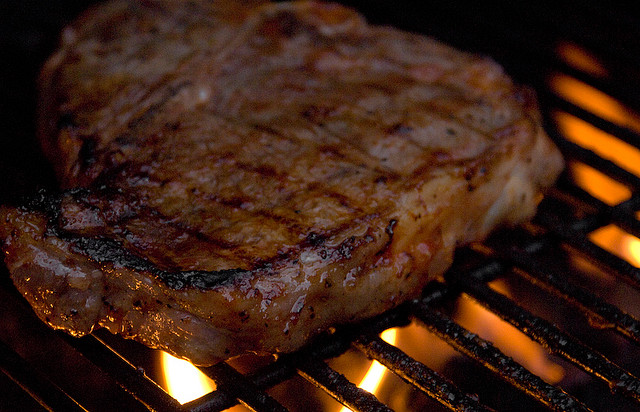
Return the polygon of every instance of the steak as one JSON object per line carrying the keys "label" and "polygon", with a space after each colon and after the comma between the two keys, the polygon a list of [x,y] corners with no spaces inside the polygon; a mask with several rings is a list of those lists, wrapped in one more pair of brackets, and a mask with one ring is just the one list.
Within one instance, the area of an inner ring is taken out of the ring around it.
{"label": "steak", "polygon": [[532,217],[543,190],[553,184],[564,161],[543,131],[535,99],[530,90],[514,85],[499,65],[487,58],[458,51],[429,38],[391,28],[368,25],[357,12],[339,5],[311,2],[300,3],[131,1],[115,1],[92,7],[62,33],[61,47],[46,63],[40,77],[39,134],[43,149],[54,166],[61,188],[59,193],[39,192],[23,204],[0,208],[1,234],[6,263],[14,283],[44,322],[79,337],[99,327],[206,366],[248,352],[291,352],[328,327],[370,317],[418,296],[426,283],[441,276],[451,264],[455,247],[482,239],[497,226],[516,224]]}

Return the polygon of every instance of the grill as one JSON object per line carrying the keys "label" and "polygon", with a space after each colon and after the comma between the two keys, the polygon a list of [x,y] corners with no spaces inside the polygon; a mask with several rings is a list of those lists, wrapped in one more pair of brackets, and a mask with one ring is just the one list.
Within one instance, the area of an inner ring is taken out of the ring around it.
{"label": "grill", "polygon": [[[640,402],[640,259],[633,254],[640,237],[640,161],[640,52],[640,15],[587,2],[576,8],[564,2],[509,3],[496,1],[470,6],[446,1],[426,6],[420,2],[390,3],[386,1],[347,2],[363,11],[370,20],[432,35],[458,47],[494,56],[518,82],[532,85],[538,91],[546,128],[568,159],[568,168],[540,206],[539,213],[531,223],[496,233],[485,242],[461,249],[445,279],[429,284],[421,298],[356,326],[334,329],[297,353],[218,364],[201,370],[216,382],[216,390],[182,406],[162,389],[157,352],[100,331],[79,340],[42,325],[12,286],[4,267],[0,276],[0,409],[122,410],[192,411],[224,410],[239,404],[258,411],[313,410],[330,404],[329,396],[354,410],[373,411],[410,408],[416,410],[638,410]],[[5,132],[0,163],[0,200],[8,203],[40,186],[53,186],[52,174],[37,151],[33,120],[35,101],[34,81],[39,65],[54,46],[57,33],[88,1],[72,0],[52,4],[35,1],[13,2],[0,5],[1,117]],[[360,378],[342,369],[347,358],[374,358],[388,370],[386,380],[395,379],[392,388],[375,396],[357,387]],[[399,334],[418,331],[419,350],[386,343],[379,335],[388,328],[399,328]],[[542,369],[511,351],[525,334],[526,346],[542,352]],[[302,388],[310,395],[288,397]],[[489,329],[479,325],[492,318]],[[402,402],[393,396],[404,393]]]}

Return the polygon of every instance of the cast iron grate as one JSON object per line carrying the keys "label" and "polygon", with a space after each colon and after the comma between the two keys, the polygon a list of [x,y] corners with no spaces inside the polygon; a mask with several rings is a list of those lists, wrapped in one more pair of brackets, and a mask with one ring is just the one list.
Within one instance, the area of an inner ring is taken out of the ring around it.
{"label": "cast iron grate", "polygon": [[[628,145],[640,148],[639,83],[640,62],[637,57],[640,20],[630,13],[587,4],[576,10],[563,3],[512,6],[493,1],[479,9],[470,9],[465,5],[432,5],[428,13],[413,1],[399,8],[378,1],[354,4],[364,10],[372,20],[423,31],[460,46],[496,56],[519,81],[531,84],[538,90],[547,130],[566,156],[570,167],[543,202],[533,223],[497,233],[485,242],[461,250],[444,281],[429,284],[421,298],[354,327],[338,328],[298,353],[284,355],[246,374],[227,363],[200,369],[217,383],[217,390],[182,406],[166,393],[137,360],[120,349],[118,340],[100,331],[79,340],[46,330],[35,320],[22,316],[30,311],[5,276],[0,283],[0,297],[3,313],[13,313],[21,328],[33,331],[34,340],[50,339],[72,351],[60,361],[104,375],[121,403],[141,410],[178,411],[224,410],[240,403],[258,412],[286,410],[282,403],[269,390],[298,376],[355,411],[382,411],[390,408],[330,366],[329,360],[351,350],[378,361],[399,378],[447,410],[480,410],[507,409],[493,399],[474,394],[454,377],[433,369],[378,337],[383,330],[415,322],[456,350],[480,370],[505,382],[542,410],[605,410],[604,404],[567,385],[552,384],[525,368],[488,340],[460,324],[451,309],[464,295],[522,332],[565,366],[587,376],[617,403],[610,409],[631,410],[640,407],[640,370],[629,364],[640,358],[640,321],[625,302],[609,298],[595,282],[583,282],[572,272],[597,273],[640,294],[640,270],[627,258],[594,240],[593,234],[610,226],[639,239],[640,179],[630,168],[569,137],[559,124],[557,113],[568,114]],[[11,327],[3,327],[0,337],[0,384],[17,395],[11,401],[62,411],[103,409],[98,405],[83,401],[88,397],[42,367],[15,342]],[[616,99],[632,121],[620,121],[576,103],[553,87],[556,76],[568,76]],[[566,321],[549,320],[549,316],[495,287],[495,282],[503,280],[541,291],[548,301],[576,312],[571,322],[587,323],[578,328],[568,327]],[[575,164],[591,168],[626,189],[629,194],[611,202],[578,181]],[[576,45],[606,69],[605,73],[595,73],[563,56],[560,46]],[[631,362],[614,359],[594,342],[612,331]],[[14,47],[23,52],[34,45],[17,42]],[[602,34],[615,27],[609,41]],[[60,26],[49,23],[47,31]]]}

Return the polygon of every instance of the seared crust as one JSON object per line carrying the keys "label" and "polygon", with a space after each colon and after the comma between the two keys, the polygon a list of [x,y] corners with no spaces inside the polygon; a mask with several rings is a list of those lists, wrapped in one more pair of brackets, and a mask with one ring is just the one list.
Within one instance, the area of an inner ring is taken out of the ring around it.
{"label": "seared crust", "polygon": [[424,285],[449,267],[455,247],[482,238],[498,225],[517,223],[532,216],[543,189],[554,182],[563,161],[542,130],[532,93],[514,86],[494,61],[454,50],[428,38],[383,27],[368,26],[358,14],[341,6],[311,2],[268,4],[224,2],[112,1],[87,12],[63,34],[62,48],[49,60],[41,75],[40,138],[66,191],[59,195],[41,195],[21,208],[0,208],[6,262],[15,283],[45,322],[76,335],[88,334],[96,325],[205,365],[249,351],[292,351],[326,327],[374,315],[418,295]]}

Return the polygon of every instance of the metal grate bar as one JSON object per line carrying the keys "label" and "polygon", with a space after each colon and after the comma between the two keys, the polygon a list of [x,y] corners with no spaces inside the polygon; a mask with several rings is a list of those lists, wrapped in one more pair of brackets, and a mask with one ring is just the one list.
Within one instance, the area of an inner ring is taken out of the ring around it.
{"label": "metal grate bar", "polygon": [[[351,347],[351,343],[359,333],[375,334],[391,327],[401,326],[408,324],[406,304],[389,311],[377,317],[361,323],[358,327],[340,328],[333,334],[321,336],[303,350],[293,353],[280,355],[276,361],[261,368],[257,371],[245,377],[262,390],[276,385],[298,374],[297,368],[302,363],[339,356]],[[217,390],[185,405],[191,411],[222,410],[235,406],[238,402],[231,392],[219,387]],[[207,368],[202,368],[203,372],[207,373]]]}
{"label": "metal grate bar", "polygon": [[413,359],[397,348],[385,342],[378,337],[362,336],[353,345],[369,357],[376,360],[407,382],[419,389],[451,410],[478,411],[489,411],[489,408],[479,403],[477,399],[468,395],[457,388],[454,384],[421,363]]}
{"label": "metal grate bar", "polygon": [[541,287],[568,302],[580,308],[594,324],[606,326],[613,328],[629,339],[640,345],[640,321],[629,314],[624,312],[614,305],[609,304],[590,292],[569,282],[560,274],[547,265],[541,264],[521,248],[509,248],[498,252],[501,256],[524,270],[515,269],[514,273]]}
{"label": "metal grate bar", "polygon": [[[594,231],[607,225],[612,221],[610,214],[611,208],[603,203],[591,202],[585,204],[581,201],[572,208],[567,208],[567,198],[561,199],[554,199],[549,195],[539,209],[547,213],[558,215],[576,232],[584,234]],[[543,222],[538,222],[541,228],[548,229]],[[549,241],[548,235],[545,243],[554,243]],[[586,213],[586,217],[581,217]]]}
{"label": "metal grate bar", "polygon": [[99,338],[94,333],[80,339],[69,336],[65,334],[61,334],[64,340],[103,371],[116,380],[116,382],[150,410],[159,411],[181,411],[181,405],[154,382],[146,376],[143,370],[137,368],[111,348],[108,344]]}
{"label": "metal grate bar", "polygon": [[[588,216],[578,219],[574,217],[570,226],[576,231],[584,234],[593,231],[610,223],[614,223],[620,228],[633,235],[640,238],[640,222],[636,217],[634,212],[640,208],[640,196],[634,195],[630,198],[614,206],[610,206],[576,186],[562,187],[562,190],[555,189],[550,191],[547,195],[544,203],[540,206],[540,211],[544,213],[549,213],[556,212],[562,208],[571,204],[578,209],[580,215],[586,214]],[[568,222],[573,219],[565,216],[564,220]]]}
{"label": "metal grate bar", "polygon": [[260,387],[244,376],[229,365],[224,362],[201,370],[215,382],[219,390],[225,391],[228,395],[237,399],[244,405],[250,409],[256,411],[271,411],[275,412],[282,411],[286,411],[287,409],[266,393],[262,391]]}
{"label": "metal grate bar", "polygon": [[44,408],[53,411],[87,411],[60,388],[34,368],[19,355],[1,341],[0,342],[0,370],[5,374],[26,392]]}
{"label": "metal grate bar", "polygon": [[451,272],[449,279],[457,285],[482,305],[514,326],[531,338],[550,350],[579,366],[587,372],[605,381],[614,390],[640,402],[640,380],[628,372],[616,365],[601,354],[592,350],[574,338],[562,332],[552,324],[541,318],[535,316],[517,305],[510,299],[494,291],[486,285],[474,279],[472,275]]}
{"label": "metal grate bar", "polygon": [[[296,375],[297,371],[292,363],[281,358],[279,360],[265,366],[255,373],[247,375],[244,379],[252,382],[258,389],[263,390],[272,387],[289,379]],[[193,412],[200,411],[221,411],[232,407],[240,403],[230,387],[219,387],[214,391],[202,397],[184,405],[185,409]],[[208,375],[207,367],[200,369]]]}
{"label": "metal grate bar", "polygon": [[578,106],[551,92],[547,92],[544,98],[547,104],[574,116],[586,122],[600,130],[613,136],[618,139],[636,147],[640,146],[640,134],[634,130],[602,118]]}
{"label": "metal grate bar", "polygon": [[300,375],[318,387],[324,390],[330,395],[343,404],[355,411],[369,411],[374,412],[390,411],[392,410],[382,403],[372,394],[358,387],[341,374],[333,370],[325,363],[321,361],[311,360],[298,365]]}
{"label": "metal grate bar", "polygon": [[[630,234],[640,238],[640,223],[635,215],[635,211],[638,207],[640,197],[636,196],[632,196],[631,198],[617,205],[610,207],[606,205],[601,208],[602,211],[600,216],[591,216],[573,224],[574,229],[584,232],[588,232],[596,228],[590,230],[586,225],[582,226],[581,223],[589,219],[605,218],[608,221],[605,223],[613,223]],[[597,227],[604,226],[604,224],[602,224]]]}
{"label": "metal grate bar", "polygon": [[565,156],[582,162],[594,168],[615,180],[632,188],[640,188],[640,179],[634,174],[622,168],[613,162],[599,156],[594,152],[567,140],[562,137],[556,137],[554,140]]}
{"label": "metal grate bar", "polygon": [[499,376],[510,384],[518,388],[546,406],[557,410],[570,411],[589,411],[587,407],[579,401],[561,389],[547,383],[495,348],[492,343],[483,339],[459,325],[441,313],[434,310],[431,306],[421,301],[415,305],[415,316],[430,330],[453,346],[457,350],[478,362]]}
{"label": "metal grate bar", "polygon": [[618,205],[611,209],[611,215],[612,221],[616,223],[620,227],[629,233],[640,238],[640,221],[636,218],[635,213],[640,204],[640,196],[632,196],[629,200]]}
{"label": "metal grate bar", "polygon": [[554,234],[558,236],[577,251],[586,259],[600,267],[605,266],[617,272],[620,277],[635,287],[640,289],[640,269],[591,242],[582,232],[576,230],[570,225],[562,223],[555,217],[546,214],[542,214],[537,218],[548,228],[552,230]]}
{"label": "metal grate bar", "polygon": [[[637,94],[633,88],[629,88],[629,85],[618,78],[606,78],[598,77],[570,66],[562,60],[550,61],[547,67],[554,68],[554,74],[562,74],[573,78],[609,96],[614,96],[630,107],[636,108],[640,107],[640,100]],[[538,97],[542,99],[547,103],[548,101],[553,102],[562,98],[556,94],[553,90],[538,90]],[[623,132],[623,141],[625,138],[627,132]],[[595,125],[600,124],[600,120],[596,120]],[[594,115],[590,115],[585,119],[590,119]],[[567,111],[572,111],[572,108]]]}

